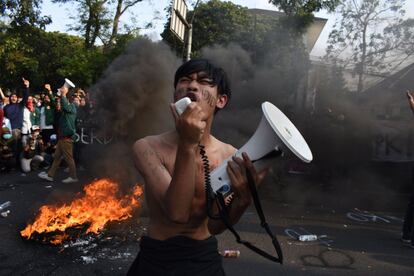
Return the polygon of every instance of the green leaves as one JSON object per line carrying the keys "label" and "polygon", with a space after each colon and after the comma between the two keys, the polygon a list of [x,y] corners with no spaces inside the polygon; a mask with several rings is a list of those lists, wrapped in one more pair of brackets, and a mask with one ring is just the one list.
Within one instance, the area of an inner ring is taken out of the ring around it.
{"label": "green leaves", "polygon": [[[224,45],[234,41],[241,42],[245,41],[247,36],[248,31],[252,29],[252,25],[250,20],[250,16],[247,11],[247,8],[228,2],[216,0],[211,0],[207,2],[200,2],[196,9],[193,24],[193,37],[192,50],[193,56],[197,56],[201,48],[215,44]],[[183,44],[169,32],[169,23],[167,23],[162,34],[163,40],[167,42],[179,54],[183,54]],[[187,20],[189,20],[193,17],[194,11],[190,11],[187,15]],[[170,10],[171,6],[167,9]]]}
{"label": "green leaves", "polygon": [[123,35],[119,35],[120,42],[108,51],[104,52],[102,47],[94,47],[90,49],[85,49],[83,38],[57,32],[46,32],[37,28],[26,28],[23,33],[16,30],[0,33],[0,71],[0,87],[5,88],[13,89],[21,86],[21,77],[24,76],[30,80],[35,92],[41,91],[44,83],[50,83],[55,87],[62,85],[62,81],[65,77],[76,80],[76,84],[82,87],[87,87],[94,83],[101,75],[111,61],[120,53],[121,53],[133,36]]}
{"label": "green leaves", "polygon": [[38,27],[44,29],[46,25],[50,24],[52,22],[50,16],[41,16],[41,8],[42,0],[2,0],[0,3],[0,16],[7,16],[10,20],[10,25],[13,27],[20,27],[28,25],[34,27]]}
{"label": "green leaves", "polygon": [[335,9],[341,1],[339,0],[270,0],[269,3],[271,3],[277,7],[290,16],[297,15],[295,16],[305,17],[312,16],[313,13],[319,11],[323,9],[327,9],[329,11],[334,11]]}

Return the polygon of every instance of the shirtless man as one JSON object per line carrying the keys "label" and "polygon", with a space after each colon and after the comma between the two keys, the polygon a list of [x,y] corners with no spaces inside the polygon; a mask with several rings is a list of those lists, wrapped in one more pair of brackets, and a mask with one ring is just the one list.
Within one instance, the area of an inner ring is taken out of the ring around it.
{"label": "shirtless man", "polygon": [[[170,108],[176,124],[176,130],[154,136],[149,136],[139,140],[134,145],[135,165],[145,182],[145,193],[149,216],[148,236],[141,238],[140,252],[130,269],[127,275],[224,275],[221,258],[217,248],[217,241],[213,235],[223,232],[226,228],[219,220],[212,220],[207,217],[203,165],[198,145],[203,144],[209,160],[211,171],[236,152],[235,148],[216,139],[210,132],[215,112],[225,107],[230,98],[231,93],[226,74],[222,69],[216,67],[205,59],[187,61],[176,71],[174,85],[174,102],[186,96],[193,100],[180,117],[171,103]],[[228,164],[227,170],[232,183],[233,199],[229,208],[230,220],[233,225],[237,222],[252,200],[247,184],[246,169],[250,171],[258,184],[263,178],[266,172],[256,173],[247,155],[243,153],[243,158],[234,158]]]}

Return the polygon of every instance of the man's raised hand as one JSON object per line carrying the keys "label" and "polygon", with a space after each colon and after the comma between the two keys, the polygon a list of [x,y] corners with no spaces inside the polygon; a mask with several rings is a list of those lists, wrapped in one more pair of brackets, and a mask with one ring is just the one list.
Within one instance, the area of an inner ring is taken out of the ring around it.
{"label": "man's raised hand", "polygon": [[29,88],[30,83],[28,79],[27,81],[23,76],[22,78],[23,82],[26,88]]}
{"label": "man's raised hand", "polygon": [[414,97],[413,96],[409,90],[408,89],[406,93],[407,95],[407,96],[410,101],[414,101]]}
{"label": "man's raised hand", "polygon": [[47,91],[50,92],[51,92],[51,88],[50,84],[45,84],[44,86]]}

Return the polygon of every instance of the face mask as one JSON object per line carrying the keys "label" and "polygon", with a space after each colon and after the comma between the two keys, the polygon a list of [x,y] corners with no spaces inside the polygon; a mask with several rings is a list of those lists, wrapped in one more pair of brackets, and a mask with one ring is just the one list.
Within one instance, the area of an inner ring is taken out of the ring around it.
{"label": "face mask", "polygon": [[8,140],[12,138],[12,134],[8,133],[4,133],[6,134],[3,134],[3,138],[6,140]]}

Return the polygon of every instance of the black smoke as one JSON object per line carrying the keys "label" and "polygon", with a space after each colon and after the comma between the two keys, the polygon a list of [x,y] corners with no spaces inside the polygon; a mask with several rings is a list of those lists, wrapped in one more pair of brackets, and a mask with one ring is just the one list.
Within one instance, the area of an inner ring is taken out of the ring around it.
{"label": "black smoke", "polygon": [[144,38],[140,38],[130,43],[124,53],[114,60],[97,83],[90,88],[90,92],[96,111],[92,119],[101,137],[113,137],[111,143],[104,145],[86,146],[83,155],[86,159],[84,162],[89,165],[93,175],[111,177],[117,180],[130,183],[138,177],[133,165],[132,154],[132,146],[135,141],[145,136],[161,132],[173,127],[173,122],[168,105],[172,100],[174,72],[180,63],[180,61],[165,44],[152,42]]}
{"label": "black smoke", "polygon": [[[376,206],[385,200],[392,190],[383,180],[387,167],[392,174],[404,172],[399,181],[407,181],[408,168],[397,168],[381,165],[379,169],[374,168],[370,159],[372,131],[370,127],[375,118],[369,111],[362,109],[356,98],[340,85],[340,78],[327,80],[329,74],[324,71],[319,74],[324,87],[315,87],[316,94],[310,105],[304,104],[305,100],[300,91],[311,90],[303,80],[308,78],[309,65],[308,61],[300,59],[293,49],[288,58],[279,59],[280,55],[272,51],[262,54],[262,60],[255,60],[253,55],[235,43],[225,46],[216,46],[203,49],[201,56],[209,59],[226,70],[232,82],[232,102],[223,110],[217,113],[213,127],[213,134],[218,138],[237,147],[241,147],[254,132],[262,116],[261,102],[270,101],[284,112],[298,128],[310,146],[315,160],[309,165],[301,164],[303,174],[299,176],[292,174],[292,164],[301,163],[293,154],[276,162],[264,186],[264,190],[275,199],[304,204],[317,204],[323,201],[327,193],[339,195],[357,190],[369,192],[379,192],[374,197],[368,193],[360,193],[360,197],[347,197],[340,200],[349,204],[367,203]],[[142,137],[174,128],[168,105],[172,100],[174,72],[181,62],[166,45],[141,39],[131,43],[125,53],[114,61],[97,84],[91,88],[91,94],[95,97],[98,110],[96,119],[99,123],[100,130],[115,137],[112,143],[97,149],[89,148],[87,155],[93,166],[95,175],[108,175],[129,183],[138,176],[133,166],[131,149],[133,142]],[[332,203],[337,202],[337,198],[333,197]]]}

